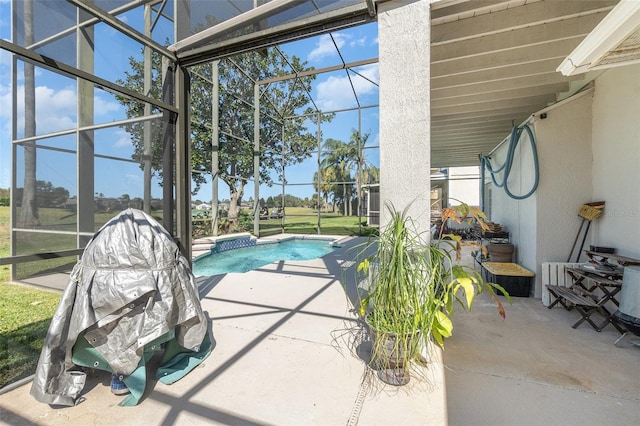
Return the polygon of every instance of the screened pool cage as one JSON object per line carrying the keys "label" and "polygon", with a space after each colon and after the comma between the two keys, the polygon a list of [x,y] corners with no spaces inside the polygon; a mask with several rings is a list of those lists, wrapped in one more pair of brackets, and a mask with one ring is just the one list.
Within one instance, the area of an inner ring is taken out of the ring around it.
{"label": "screened pool cage", "polygon": [[[190,258],[192,236],[214,235],[231,229],[248,231],[258,236],[279,232],[348,233],[359,234],[377,222],[378,207],[367,196],[379,182],[378,144],[366,139],[377,130],[378,103],[361,101],[353,79],[376,86],[377,82],[359,70],[377,63],[377,57],[346,60],[333,39],[340,61],[335,65],[320,69],[310,68],[280,47],[286,43],[376,22],[374,0],[323,0],[222,1],[159,0],[139,1],[113,0],[11,0],[11,34],[1,36],[2,86],[11,88],[11,128],[2,140],[11,140],[10,209],[10,255],[0,258],[0,265],[11,265],[11,280],[70,270],[96,231],[125,208],[137,208],[154,215],[175,238],[186,257]],[[319,74],[340,72],[348,77],[355,102],[348,108],[324,108],[314,100],[312,82]],[[329,136],[331,122],[348,123],[348,136],[344,139]]]}

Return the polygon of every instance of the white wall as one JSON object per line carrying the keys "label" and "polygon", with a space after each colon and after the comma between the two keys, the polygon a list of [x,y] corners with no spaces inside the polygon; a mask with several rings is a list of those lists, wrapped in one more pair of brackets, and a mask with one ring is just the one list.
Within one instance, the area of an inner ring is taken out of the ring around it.
{"label": "white wall", "polygon": [[479,206],[479,169],[476,165],[471,167],[455,167],[449,168],[449,191],[448,195],[450,199],[449,204],[452,206],[460,205],[460,201],[472,206]]}
{"label": "white wall", "polygon": [[606,202],[603,216],[595,221],[594,242],[598,245],[616,247],[618,254],[640,259],[640,64],[609,69],[597,79],[593,104],[593,196]]}
{"label": "white wall", "polygon": [[[537,113],[530,125],[535,137],[539,168],[539,180],[536,192],[529,199],[515,200],[509,197],[502,188],[492,187],[492,221],[506,225],[516,249],[516,262],[536,273],[534,296],[541,297],[541,263],[548,261],[566,261],[568,255],[579,228],[581,220],[577,214],[581,205],[591,201],[591,95],[582,95],[546,112],[546,119],[540,119]],[[534,182],[534,163],[528,138],[524,132],[516,151],[514,165],[507,185],[514,195],[523,195],[531,189]],[[492,155],[496,167],[504,162],[508,146],[507,142]]]}
{"label": "white wall", "polygon": [[[531,270],[535,270],[535,258],[534,254],[536,242],[536,204],[537,192],[528,198],[521,200],[514,199],[507,195],[505,188],[493,186],[491,198],[491,220],[504,226],[510,234],[510,238],[515,247],[515,261],[521,265]],[[528,134],[524,131],[514,153],[513,165],[506,184],[512,194],[516,196],[521,196],[529,192],[534,183],[535,170],[533,156]],[[491,164],[494,169],[498,169],[505,163],[509,146],[509,139],[491,154]],[[496,175],[497,182],[502,184],[504,177],[504,171]],[[486,174],[485,180],[491,181],[490,175]]]}
{"label": "white wall", "polygon": [[[534,126],[536,134],[541,142],[538,147],[541,175],[537,208],[538,214],[539,237],[537,246],[539,262],[566,261],[569,255],[582,221],[578,214],[581,205],[592,201],[591,146],[591,106],[593,90],[561,106],[547,112],[547,119],[536,119]],[[571,259],[576,259],[577,246]]]}
{"label": "white wall", "polygon": [[[536,274],[536,297],[541,296],[541,263],[546,262],[566,262],[583,220],[577,215],[582,204],[592,201],[592,183],[591,166],[592,162],[591,143],[591,105],[593,92],[577,96],[562,105],[548,111],[545,119],[536,118],[534,128],[538,144],[538,151],[540,167],[540,181],[537,193],[537,215],[536,228],[537,238],[535,252],[531,260]],[[571,261],[575,261],[582,239],[581,235],[572,254]],[[584,246],[588,248],[593,229],[591,228]],[[582,232],[587,229],[584,225]]]}
{"label": "white wall", "polygon": [[[536,112],[532,125],[536,138],[540,168],[540,182],[535,195],[525,201],[516,201],[507,197],[502,189],[492,187],[492,220],[508,227],[516,246],[518,263],[536,272],[535,297],[541,294],[541,263],[549,261],[566,261],[582,222],[578,212],[581,205],[593,201],[605,201],[605,214],[593,221],[584,249],[591,244],[615,247],[618,254],[640,259],[640,64],[608,69],[594,80],[594,90],[584,92],[549,109],[542,120]],[[509,184],[513,191],[527,190],[531,172],[525,152],[516,162],[516,166]],[[493,155],[496,165],[501,164],[506,154],[506,146],[502,146]],[[571,261],[575,261],[581,238],[576,242]]]}

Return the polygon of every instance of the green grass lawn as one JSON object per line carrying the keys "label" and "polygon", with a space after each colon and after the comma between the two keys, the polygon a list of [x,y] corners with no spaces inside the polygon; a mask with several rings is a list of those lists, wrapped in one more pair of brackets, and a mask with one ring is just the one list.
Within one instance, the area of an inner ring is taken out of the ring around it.
{"label": "green grass lawn", "polygon": [[[14,284],[8,283],[9,275],[9,266],[3,265],[0,269],[0,388],[34,373],[38,358],[50,323],[61,296],[59,292],[37,290]],[[9,207],[0,207],[0,257],[9,256]]]}
{"label": "green grass lawn", "polygon": [[50,323],[61,296],[59,292],[36,290],[19,285],[6,283],[6,278],[0,285],[0,341],[0,388],[34,373],[46,334]]}
{"label": "green grass lawn", "polygon": [[[276,234],[282,232],[284,225],[284,232],[288,233],[305,234],[318,234],[318,215],[316,210],[299,207],[287,207],[283,225],[283,219],[272,219],[260,220],[260,235],[264,236]],[[365,236],[377,232],[377,228],[374,228],[366,226],[366,218],[361,218],[361,226],[358,226],[358,216],[343,216],[339,214],[330,212],[321,212],[320,217],[320,230],[322,234],[331,235],[361,235]]]}

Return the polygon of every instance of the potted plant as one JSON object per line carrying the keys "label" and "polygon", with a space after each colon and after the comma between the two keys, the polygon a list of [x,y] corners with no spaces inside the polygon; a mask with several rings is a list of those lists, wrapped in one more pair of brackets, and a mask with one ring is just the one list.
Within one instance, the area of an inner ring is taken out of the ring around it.
{"label": "potted plant", "polygon": [[[367,294],[361,299],[358,311],[369,328],[372,344],[370,366],[377,370],[382,381],[395,385],[406,384],[409,380],[409,371],[413,363],[424,361],[422,348],[429,348],[433,341],[443,347],[444,339],[451,336],[453,328],[451,318],[456,301],[467,310],[471,308],[475,296],[484,290],[488,291],[496,302],[501,316],[505,316],[504,308],[494,295],[496,289],[508,296],[502,287],[484,281],[479,273],[472,268],[457,264],[453,261],[452,253],[459,255],[462,242],[456,239],[444,241],[430,242],[428,234],[417,231],[414,221],[407,213],[407,209],[398,212],[392,205],[387,203],[390,219],[377,238],[365,245],[360,255],[366,256],[358,265],[358,270],[368,275],[370,287]],[[467,210],[466,218],[469,211],[465,204],[459,211]]]}

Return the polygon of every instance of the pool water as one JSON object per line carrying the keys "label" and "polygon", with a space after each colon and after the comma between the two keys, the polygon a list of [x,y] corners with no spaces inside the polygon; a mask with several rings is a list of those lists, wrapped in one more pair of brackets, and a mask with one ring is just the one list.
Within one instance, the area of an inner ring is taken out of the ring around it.
{"label": "pool water", "polygon": [[208,276],[233,272],[244,273],[277,261],[290,260],[308,260],[322,257],[338,248],[328,240],[293,239],[276,243],[260,244],[256,246],[236,249],[208,255],[193,261],[193,273],[197,276]]}

